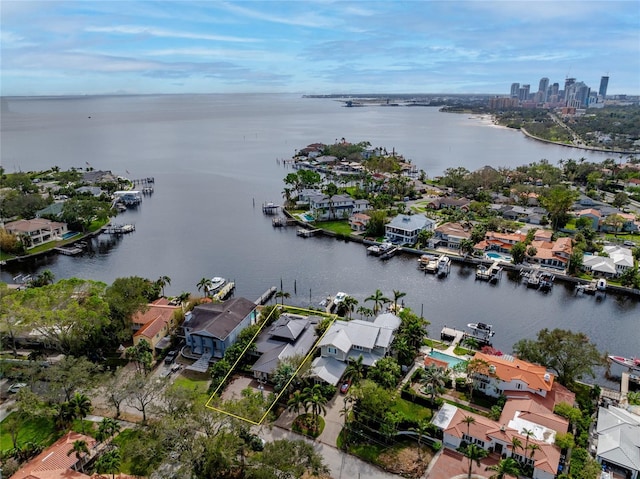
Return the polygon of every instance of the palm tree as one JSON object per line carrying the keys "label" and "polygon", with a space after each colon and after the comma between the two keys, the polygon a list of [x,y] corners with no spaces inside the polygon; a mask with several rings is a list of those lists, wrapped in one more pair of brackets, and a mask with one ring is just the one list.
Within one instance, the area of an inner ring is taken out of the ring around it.
{"label": "palm tree", "polygon": [[512,455],[516,453],[518,449],[522,449],[523,448],[521,440],[517,437],[514,436],[511,441],[512,451]]}
{"label": "palm tree", "polygon": [[477,350],[479,347],[479,343],[477,339],[472,337],[466,337],[464,341],[464,345],[471,349]]}
{"label": "palm tree", "polygon": [[362,320],[363,315],[365,317],[369,317],[373,315],[373,311],[370,309],[364,306],[361,306],[357,308],[357,312],[360,316]]}
{"label": "palm tree", "polygon": [[293,412],[298,415],[304,407],[305,403],[305,398],[303,394],[297,389],[291,396],[287,402],[287,409],[289,412]]}
{"label": "palm tree", "polygon": [[493,466],[486,467],[484,471],[494,471],[496,474],[491,475],[489,479],[503,479],[507,476],[512,476],[517,477],[520,473],[520,467],[517,461],[510,457],[503,459],[497,464]]}
{"label": "palm tree", "polygon": [[177,298],[181,306],[183,313],[185,308],[185,303],[189,301],[190,297],[190,293],[189,292],[185,292],[183,291]]}
{"label": "palm tree", "polygon": [[310,409],[314,419],[314,432],[317,433],[318,427],[318,416],[321,414],[326,416],[326,409],[324,405],[326,401],[322,394],[322,386],[319,384],[315,384],[311,387],[307,387],[302,391],[305,398],[305,409]]}
{"label": "palm tree", "polygon": [[521,434],[525,436],[526,438],[525,442],[524,451],[526,451],[528,450],[529,442],[530,437],[534,435],[534,432],[528,429],[524,428],[523,428],[521,432]]}
{"label": "palm tree", "polygon": [[474,461],[480,467],[480,460],[484,458],[488,455],[488,452],[475,444],[470,444],[465,447],[458,449],[464,456],[468,458],[468,462],[469,466],[468,471],[468,479],[471,479]]}
{"label": "palm tree", "polygon": [[398,313],[397,306],[398,300],[406,296],[407,292],[402,292],[398,290],[393,290],[393,299],[394,307],[393,311],[396,315]]}
{"label": "palm tree", "polygon": [[98,427],[98,433],[97,437],[102,441],[105,441],[120,431],[121,427],[119,423],[115,420],[106,416],[100,423]]}
{"label": "palm tree", "polygon": [[422,440],[423,436],[427,436],[429,431],[429,423],[426,419],[418,422],[416,427],[409,429],[418,434],[418,439],[417,443],[418,447],[418,452],[419,460],[422,461]]}
{"label": "palm tree", "polygon": [[212,283],[210,279],[206,278],[202,278],[196,285],[199,292],[201,289],[207,298],[209,295],[209,291],[212,285]]}
{"label": "palm tree", "polygon": [[381,290],[377,289],[374,294],[366,298],[364,302],[370,301],[374,301],[374,306],[373,311],[375,316],[385,304],[391,301],[384,296]]}
{"label": "palm tree", "polygon": [[462,421],[463,422],[467,425],[467,437],[470,438],[470,426],[476,422],[476,420],[474,417],[470,416],[465,416]]}
{"label": "palm tree", "polygon": [[530,452],[529,455],[529,459],[532,460],[536,451],[541,449],[539,445],[535,443],[532,443],[528,445],[528,448]]}
{"label": "palm tree", "polygon": [[122,458],[121,457],[120,451],[117,447],[108,451],[104,454],[97,460],[95,464],[96,472],[101,473],[112,473],[112,479],[114,479],[116,472],[119,472],[120,467]]}
{"label": "palm tree", "polygon": [[51,270],[48,269],[43,271],[43,272],[39,274],[39,280],[41,285],[45,286],[54,282],[55,277]]}
{"label": "palm tree", "polygon": [[164,297],[165,296],[164,287],[171,284],[171,278],[165,275],[162,276],[160,276],[156,282],[156,283],[161,289],[162,297]]}
{"label": "palm tree", "polygon": [[291,294],[288,292],[286,292],[281,290],[275,293],[275,295],[276,298],[281,298],[281,306],[285,305],[284,304],[284,299],[286,298],[290,298]]}
{"label": "palm tree", "polygon": [[358,384],[362,380],[364,376],[365,367],[363,363],[363,356],[361,355],[356,359],[349,357],[348,360],[348,364],[345,370],[343,377],[349,380],[354,384]]}
{"label": "palm tree", "polygon": [[81,421],[81,430],[84,435],[84,423],[83,419],[91,412],[92,407],[90,399],[85,395],[81,393],[75,393],[69,402],[69,407],[73,410],[75,418],[79,418]]}
{"label": "palm tree", "polygon": [[83,466],[81,460],[85,455],[89,453],[87,442],[84,440],[75,440],[73,443],[73,447],[67,452],[67,456],[69,456],[74,452],[76,456],[76,463],[75,465],[77,471],[80,464],[80,471],[83,472]]}
{"label": "palm tree", "polygon": [[[432,364],[425,368],[423,372],[422,383],[425,384],[426,388],[431,396],[432,403],[434,402],[437,394],[438,394],[440,389],[444,387],[448,374],[444,368]],[[475,422],[473,417],[467,416],[471,419]]]}
{"label": "palm tree", "polygon": [[338,314],[346,313],[347,319],[351,319],[351,315],[355,308],[358,304],[358,301],[354,297],[347,295],[340,303],[338,310]]}
{"label": "palm tree", "polygon": [[407,366],[413,364],[416,354],[416,352],[407,339],[406,335],[397,335],[393,343],[393,350],[397,358],[398,363],[402,365]]}

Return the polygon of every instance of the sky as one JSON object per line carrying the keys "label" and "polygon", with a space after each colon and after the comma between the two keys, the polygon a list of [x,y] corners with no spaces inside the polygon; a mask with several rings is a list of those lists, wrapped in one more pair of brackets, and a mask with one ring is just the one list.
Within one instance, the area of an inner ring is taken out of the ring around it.
{"label": "sky", "polygon": [[180,1],[89,0],[59,1],[1,0],[0,5],[0,95],[30,95],[141,94],[170,93],[293,93],[310,94],[371,93],[472,93],[509,94],[511,83],[529,84],[535,92],[542,76],[563,86],[565,77],[574,77],[597,91],[601,75],[610,75],[608,94],[640,94],[640,1],[519,0],[505,1],[334,1],[330,0],[254,1]]}

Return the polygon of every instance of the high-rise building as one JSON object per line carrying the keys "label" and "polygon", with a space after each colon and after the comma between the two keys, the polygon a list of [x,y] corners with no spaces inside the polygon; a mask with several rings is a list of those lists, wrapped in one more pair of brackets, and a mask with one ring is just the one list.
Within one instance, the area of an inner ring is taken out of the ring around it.
{"label": "high-rise building", "polygon": [[553,95],[558,96],[559,94],[559,83],[556,82],[551,85],[551,90],[550,94]]}
{"label": "high-rise building", "polygon": [[512,83],[511,86],[510,97],[513,98],[518,98],[519,94],[520,84],[518,83]]}
{"label": "high-rise building", "polygon": [[606,98],[606,95],[608,86],[609,76],[602,76],[601,78],[599,90],[599,94],[602,98]]}
{"label": "high-rise building", "polygon": [[520,101],[528,101],[529,99],[530,89],[530,85],[528,84],[523,84],[520,88],[518,97]]}
{"label": "high-rise building", "polygon": [[549,78],[545,77],[544,77],[540,79],[538,92],[541,93],[540,97],[542,97],[540,101],[544,102],[548,99],[547,98],[549,83]]}

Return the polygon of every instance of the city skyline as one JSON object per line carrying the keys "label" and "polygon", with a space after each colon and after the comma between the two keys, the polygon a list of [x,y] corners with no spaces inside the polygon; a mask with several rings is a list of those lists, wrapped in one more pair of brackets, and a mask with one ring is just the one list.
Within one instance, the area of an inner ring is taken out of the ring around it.
{"label": "city skyline", "polygon": [[579,78],[597,92],[601,76],[610,76],[607,95],[640,95],[640,14],[635,1],[602,2],[598,1],[540,2],[440,2],[348,2],[325,0],[297,2],[235,1],[224,2],[160,1],[5,1],[1,3],[1,95],[40,95],[186,93],[240,93],[279,92],[313,94],[350,93],[462,93],[508,94],[512,82],[529,83],[535,91],[542,76],[562,85],[566,77]]}

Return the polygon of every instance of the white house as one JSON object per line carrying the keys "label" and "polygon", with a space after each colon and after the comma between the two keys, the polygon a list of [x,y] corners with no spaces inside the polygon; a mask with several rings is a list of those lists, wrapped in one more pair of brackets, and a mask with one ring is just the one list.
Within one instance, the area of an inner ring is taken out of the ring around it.
{"label": "white house", "polygon": [[54,222],[47,219],[37,218],[29,220],[19,220],[8,223],[3,226],[5,230],[19,237],[26,238],[28,243],[27,247],[36,246],[54,240],[60,240],[67,231],[67,223]]}
{"label": "white house", "polygon": [[345,219],[350,217],[354,213],[362,212],[368,209],[370,204],[365,200],[355,200],[347,195],[335,195],[331,196],[322,194],[312,194],[308,196],[309,204],[309,208],[313,216],[319,220]]}
{"label": "white house", "polygon": [[346,369],[349,357],[355,360],[362,356],[363,365],[372,366],[380,359],[387,355],[391,346],[395,333],[401,322],[400,318],[391,313],[385,313],[380,315],[372,322],[360,320],[345,321],[337,320],[331,325],[319,344],[321,355],[312,362],[312,374],[330,384],[336,385]]}
{"label": "white house", "polygon": [[385,235],[391,242],[399,244],[416,244],[418,235],[422,230],[433,231],[437,222],[421,214],[411,215],[400,214],[395,217],[389,223],[385,225]]}
{"label": "white house", "polygon": [[597,443],[596,460],[624,477],[636,479],[640,476],[640,416],[622,408],[610,406],[609,408],[599,407],[596,430],[598,437]]}

